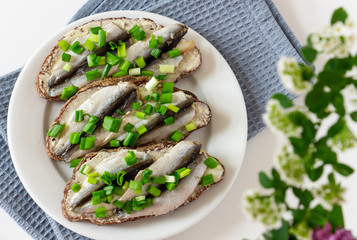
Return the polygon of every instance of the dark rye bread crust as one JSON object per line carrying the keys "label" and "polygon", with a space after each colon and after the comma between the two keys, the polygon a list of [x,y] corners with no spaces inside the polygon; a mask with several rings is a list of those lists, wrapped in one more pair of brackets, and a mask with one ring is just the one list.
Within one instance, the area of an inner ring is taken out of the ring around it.
{"label": "dark rye bread crust", "polygon": [[[42,64],[40,72],[38,73],[35,85],[37,91],[40,96],[41,97],[51,101],[57,101],[61,100],[64,101],[59,97],[61,96],[54,96],[56,97],[51,96],[46,92],[43,90],[46,88],[43,81],[41,81],[40,76],[50,72],[51,68],[54,66],[56,59],[54,59],[55,55],[59,49],[60,48],[56,45],[55,45],[48,56],[47,56]],[[180,73],[180,75],[176,78],[174,82],[176,82],[188,76],[197,71],[200,67],[202,63],[202,55],[200,50],[195,46],[194,49],[199,52],[200,58],[200,63],[196,68],[189,71]],[[122,19],[129,20],[132,18],[123,17],[120,17],[116,18],[110,18],[95,20],[93,20],[76,27],[72,30],[71,31],[79,29],[90,23],[103,21],[104,20],[120,20]],[[152,19],[144,18],[140,18],[146,21],[151,22],[157,27],[155,28],[162,28],[163,26],[154,22]],[[62,40],[64,36],[62,38],[58,40],[58,42]]]}
{"label": "dark rye bread crust", "polygon": [[[96,156],[98,152],[88,153],[78,165],[74,170],[72,176],[68,181],[65,186],[64,191],[64,196],[61,202],[62,213],[66,219],[72,222],[81,221],[89,221],[95,224],[100,225],[117,224],[131,221],[135,221],[141,219],[153,217],[158,217],[155,215],[149,216],[145,216],[129,218],[120,220],[115,218],[116,217],[99,218],[87,216],[81,216],[75,217],[69,214],[68,210],[66,206],[66,199],[71,188],[75,180],[75,175],[81,168],[83,164],[91,159]],[[164,215],[166,215],[191,202],[199,198],[203,192],[207,190],[212,186],[222,181],[225,175],[225,168],[218,158],[214,157],[219,163],[223,170],[223,173],[220,179],[212,184],[204,187],[198,185],[195,190],[182,205],[179,206],[175,209]],[[141,150],[146,152],[156,150],[158,150],[171,147],[175,145],[174,143],[167,141],[160,141],[162,142],[151,143],[141,147],[138,147],[137,150]],[[117,149],[107,150],[100,150],[107,152],[113,152],[117,151],[121,149],[131,149],[126,147],[121,147]],[[157,216],[163,216],[162,214]]]}
{"label": "dark rye bread crust", "polygon": [[[54,125],[59,123],[61,118],[63,114],[67,109],[69,104],[76,99],[78,95],[90,89],[104,87],[108,86],[115,85],[119,82],[130,82],[138,86],[147,82],[151,77],[142,76],[138,77],[131,76],[127,75],[129,76],[125,76],[118,78],[108,78],[102,81],[97,81],[90,84],[81,89],[63,105],[58,115],[52,123],[49,129],[51,129]],[[191,92],[174,87],[174,91],[182,91],[187,94],[192,96],[195,102],[199,102],[206,105],[209,110],[209,115],[205,122],[206,123],[202,126],[197,127],[194,131],[195,131],[203,127],[207,126],[211,119],[212,113],[210,107],[206,104],[198,99],[196,95]],[[51,150],[50,146],[52,137],[46,136],[45,141],[46,151],[48,155],[52,159],[62,161],[62,159],[54,154]],[[193,131],[191,131],[184,134],[181,139],[182,140],[186,139]]]}

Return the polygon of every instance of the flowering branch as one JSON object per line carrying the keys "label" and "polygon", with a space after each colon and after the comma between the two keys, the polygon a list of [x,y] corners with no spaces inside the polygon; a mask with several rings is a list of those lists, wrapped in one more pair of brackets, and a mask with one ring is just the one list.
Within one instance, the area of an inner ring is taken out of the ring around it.
{"label": "flowering branch", "polygon": [[[350,236],[343,239],[354,239],[350,232],[344,230],[344,219],[341,205],[344,200],[345,189],[336,179],[336,174],[346,177],[353,173],[354,169],[338,160],[338,152],[354,147],[357,139],[348,126],[349,120],[357,121],[357,112],[347,113],[345,106],[345,99],[341,91],[351,86],[357,88],[357,81],[349,75],[352,68],[357,66],[357,56],[351,55],[350,50],[354,39],[351,30],[353,25],[344,9],[340,8],[333,13],[330,26],[318,33],[311,34],[308,38],[306,46],[302,47],[301,52],[308,63],[299,63],[296,59],[283,57],[278,61],[278,69],[279,75],[285,87],[292,93],[296,95],[304,95],[304,105],[297,105],[285,95],[280,93],[274,95],[267,103],[266,112],[263,116],[265,122],[272,130],[283,136],[285,143],[277,157],[277,163],[270,174],[259,172],[259,182],[265,190],[259,191],[253,191],[245,196],[245,210],[255,219],[260,221],[268,227],[268,231],[263,234],[265,239],[308,239],[312,238],[318,240],[327,239],[318,236]],[[317,56],[323,53],[331,56],[320,73],[314,73],[312,65]],[[334,122],[328,128],[327,133],[321,130],[329,120]],[[342,239],[337,237],[332,239]]]}

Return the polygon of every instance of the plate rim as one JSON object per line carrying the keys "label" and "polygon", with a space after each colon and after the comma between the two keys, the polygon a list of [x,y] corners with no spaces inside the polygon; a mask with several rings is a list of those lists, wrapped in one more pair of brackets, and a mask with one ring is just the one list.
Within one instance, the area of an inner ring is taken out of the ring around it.
{"label": "plate rim", "polygon": [[[16,105],[16,93],[19,91],[21,79],[24,79],[25,72],[27,72],[31,62],[36,58],[48,43],[59,40],[58,36],[69,31],[74,28],[83,24],[91,20],[96,20],[106,18],[112,18],[121,17],[119,15],[125,15],[129,14],[138,15],[142,14],[144,18],[148,18],[152,19],[156,22],[164,21],[179,22],[176,20],[165,16],[150,12],[133,10],[117,10],[113,11],[104,12],[88,16],[77,20],[65,26],[53,34],[38,47],[28,60],[21,71],[15,84],[10,98],[7,119],[7,136],[10,155],[16,172],[25,189],[30,196],[42,210],[58,223],[75,232],[84,236],[93,237],[77,231],[71,226],[72,222],[62,223],[51,209],[47,208],[47,206],[42,204],[40,200],[41,197],[35,194],[31,186],[27,182],[24,175],[22,173],[21,165],[19,160],[15,160],[16,150],[15,146],[16,139],[14,135],[13,117],[17,110],[12,106]],[[239,173],[243,162],[246,149],[248,130],[248,125],[246,107],[242,91],[235,75],[229,64],[212,44],[200,34],[191,28],[188,29],[194,34],[197,35],[212,49],[217,52],[227,66],[230,71],[229,74],[233,76],[235,81],[238,95],[238,99],[243,108],[242,117],[245,120],[242,126],[243,130],[243,137],[244,139],[242,149],[241,160],[231,181],[226,190],[215,205],[193,223],[193,225],[199,222],[217,207],[220,202],[224,199],[231,188]],[[188,225],[168,234],[159,237],[166,238],[172,236],[193,226]],[[134,16],[133,18],[138,18]],[[43,60],[40,62],[42,64]]]}

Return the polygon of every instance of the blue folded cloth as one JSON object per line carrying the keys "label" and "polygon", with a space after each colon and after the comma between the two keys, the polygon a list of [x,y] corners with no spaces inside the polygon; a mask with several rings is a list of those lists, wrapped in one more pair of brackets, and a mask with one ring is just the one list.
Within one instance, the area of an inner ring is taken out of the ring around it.
{"label": "blue folded cloth", "polygon": [[[261,115],[264,111],[265,103],[274,92],[286,92],[278,78],[276,70],[276,63],[281,55],[292,56],[300,59],[298,51],[299,43],[278,12],[271,0],[256,0],[204,1],[178,0],[174,1],[162,0],[133,0],[129,1],[119,0],[89,0],[74,16],[71,21],[90,15],[106,11],[119,10],[139,10],[152,12],[172,18],[185,24],[199,33],[214,45],[225,58],[233,70],[241,87],[245,99],[248,117],[248,137],[251,138],[264,128]],[[36,239],[88,239],[73,232],[59,224],[40,209],[28,194],[20,182],[14,169],[7,146],[6,125],[9,98],[21,68],[4,76],[0,77],[0,205],[29,235]]]}

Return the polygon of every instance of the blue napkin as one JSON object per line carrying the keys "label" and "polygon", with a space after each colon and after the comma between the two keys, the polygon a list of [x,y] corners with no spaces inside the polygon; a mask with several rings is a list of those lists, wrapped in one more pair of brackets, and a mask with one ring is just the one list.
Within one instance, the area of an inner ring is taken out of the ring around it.
{"label": "blue napkin", "polygon": [[[152,12],[172,18],[185,24],[199,33],[214,45],[225,58],[233,70],[241,87],[245,99],[248,117],[248,137],[251,138],[264,128],[261,115],[264,111],[265,103],[274,92],[286,92],[278,78],[276,70],[276,63],[281,55],[291,56],[299,58],[299,43],[278,12],[271,0],[238,0],[216,1],[212,0],[204,1],[178,0],[174,1],[162,0],[133,0],[129,1],[119,0],[89,0],[74,16],[71,21],[90,15],[106,11],[119,10],[139,10]],[[12,163],[7,145],[6,123],[9,99],[15,82],[21,69],[0,77],[0,206],[30,235],[36,239],[88,239],[71,231],[59,224],[42,211],[30,197],[18,179]]]}

